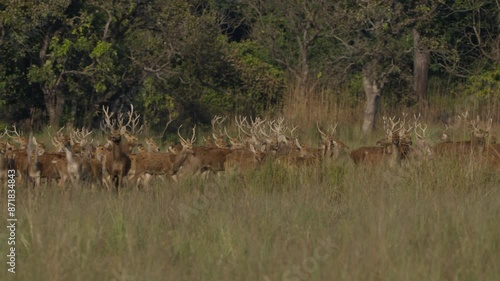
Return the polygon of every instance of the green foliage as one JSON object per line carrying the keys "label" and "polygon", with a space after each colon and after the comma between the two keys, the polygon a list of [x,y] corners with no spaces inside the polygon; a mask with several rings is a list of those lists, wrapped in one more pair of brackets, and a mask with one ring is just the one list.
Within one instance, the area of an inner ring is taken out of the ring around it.
{"label": "green foliage", "polygon": [[[495,56],[495,40],[498,28],[494,1],[489,0],[476,3],[465,1],[406,1],[398,2],[370,1],[273,1],[152,0],[142,1],[91,1],[53,0],[38,2],[8,1],[0,5],[0,56],[5,59],[0,62],[0,120],[11,122],[27,119],[32,108],[46,112],[49,107],[59,106],[54,120],[71,120],[78,126],[94,126],[99,122],[101,105],[106,104],[117,107],[133,102],[147,111],[144,117],[149,124],[155,124],[155,130],[163,130],[169,117],[196,122],[208,122],[213,114],[234,113],[253,115],[278,108],[285,94],[298,81],[317,91],[339,95],[339,89],[350,88],[347,98],[353,105],[363,100],[360,72],[369,63],[375,77],[385,86],[384,96],[394,104],[412,104],[412,30],[416,28],[422,35],[422,45],[432,50],[431,75],[447,80],[448,73],[459,74],[467,79],[465,94],[491,98],[498,92],[498,60]],[[463,83],[457,78],[451,78],[450,83]],[[36,122],[46,122],[46,114]]]}
{"label": "green foliage", "polygon": [[144,80],[143,86],[139,94],[138,100],[142,105],[144,109],[143,112],[143,116],[146,123],[150,128],[156,131],[163,131],[165,124],[171,120],[178,118],[180,112],[178,106],[177,107],[173,97],[167,93],[163,92],[162,84],[159,84],[153,77],[149,77]]}
{"label": "green foliage", "polygon": [[489,70],[477,75],[473,75],[469,77],[466,85],[465,92],[467,95],[471,95],[480,98],[500,98],[500,64],[498,63],[493,66],[493,69]]}
{"label": "green foliage", "polygon": [[[243,41],[237,43],[235,42],[230,44],[229,54],[231,62],[239,73],[242,84],[241,90],[247,98],[245,103],[251,105],[254,113],[259,114],[278,102],[281,98],[285,84],[285,76],[283,70],[266,61],[266,53],[261,46],[252,41]],[[242,111],[248,112],[248,109]]]}
{"label": "green foliage", "polygon": [[355,106],[359,104],[364,98],[363,80],[362,73],[358,73],[350,77],[349,82],[348,99],[351,106]]}

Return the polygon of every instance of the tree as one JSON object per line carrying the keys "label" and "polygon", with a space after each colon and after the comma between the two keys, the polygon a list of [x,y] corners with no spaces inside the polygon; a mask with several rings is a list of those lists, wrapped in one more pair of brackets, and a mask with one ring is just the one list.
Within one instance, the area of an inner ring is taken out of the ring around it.
{"label": "tree", "polygon": [[82,4],[78,1],[57,0],[49,3],[28,3],[12,1],[6,6],[4,12],[9,17],[2,23],[8,34],[5,44],[9,46],[28,46],[16,56],[25,63],[20,66],[34,89],[38,88],[43,97],[43,101],[49,117],[49,124],[55,127],[59,126],[68,101],[70,101],[72,117],[75,118],[77,108],[85,108],[94,102],[92,94],[86,93],[101,92],[107,90],[105,85],[112,75],[107,75],[113,64],[111,58],[114,54],[111,44],[106,41],[108,37],[108,29],[111,19],[107,14],[102,27],[99,14],[94,11],[95,6]]}
{"label": "tree", "polygon": [[362,131],[369,134],[374,128],[376,115],[381,94],[390,76],[401,73],[404,66],[406,54],[405,50],[410,48],[407,36],[403,33],[401,13],[397,13],[397,3],[393,2],[371,0],[373,1],[339,1],[335,7],[333,19],[329,24],[331,32],[330,36],[343,45],[343,52],[341,56],[343,64],[352,69],[361,71],[363,78],[363,83],[366,99]]}
{"label": "tree", "polygon": [[308,92],[310,85],[310,73],[311,69],[310,60],[313,53],[312,50],[319,39],[325,35],[326,22],[330,16],[329,13],[333,7],[333,1],[308,1],[294,0],[290,1],[280,0],[271,1],[255,0],[244,1],[247,7],[245,11],[248,21],[251,25],[251,38],[264,46],[269,52],[270,57],[281,66],[285,68],[287,72],[291,77],[299,98],[304,98]]}

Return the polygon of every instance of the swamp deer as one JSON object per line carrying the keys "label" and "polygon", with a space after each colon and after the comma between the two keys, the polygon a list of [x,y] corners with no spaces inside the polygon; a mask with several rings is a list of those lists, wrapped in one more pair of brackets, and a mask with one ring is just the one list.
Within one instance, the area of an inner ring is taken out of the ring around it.
{"label": "swamp deer", "polygon": [[426,133],[427,125],[423,126],[419,123],[415,123],[415,125],[414,132],[416,137],[415,140],[415,146],[413,146],[411,151],[410,153],[410,157],[415,159],[426,160],[432,158],[433,154],[432,146],[428,142]]}
{"label": "swamp deer", "polygon": [[469,121],[467,120],[468,112],[462,115],[464,121],[469,124],[469,128],[471,128],[471,139],[467,141],[463,141],[455,142],[448,141],[439,143],[434,146],[434,153],[441,156],[446,155],[456,155],[460,158],[467,156],[482,156],[485,149],[486,143],[492,123],[492,119],[489,120],[485,129],[479,127],[479,115],[476,120]]}
{"label": "swamp deer", "polygon": [[[396,122],[394,122],[395,117],[391,118],[384,117],[384,125],[386,129],[387,136],[377,142],[377,147],[363,147],[353,150],[350,155],[355,164],[359,164],[363,162],[372,163],[376,163],[382,161],[387,161],[391,167],[400,163],[404,153],[402,149],[401,149],[403,145],[411,145],[408,143],[403,143],[402,140],[407,132],[404,128],[404,123],[400,119]],[[399,125],[399,129],[395,127]]]}
{"label": "swamp deer", "polygon": [[248,149],[244,148],[233,149],[230,153],[226,155],[226,159],[224,163],[224,170],[227,172],[233,171],[246,172],[254,170],[261,164],[265,156],[263,152],[255,150],[254,145],[250,144]]}
{"label": "swamp deer", "polygon": [[27,173],[29,177],[34,183],[34,187],[39,187],[41,179],[42,171],[42,163],[38,159],[39,153],[38,148],[38,144],[35,137],[30,133],[30,135],[27,147]]}
{"label": "swamp deer", "polygon": [[151,137],[147,137],[145,140],[146,144],[148,148],[147,149],[148,152],[158,152],[160,151],[160,147],[159,146]]}
{"label": "swamp deer", "polygon": [[328,133],[323,132],[320,128],[318,123],[316,123],[318,131],[321,136],[321,145],[317,153],[320,158],[327,161],[333,160],[334,161],[339,158],[343,151],[349,149],[349,147],[334,137],[338,123],[334,126],[330,126]]}
{"label": "swamp deer", "polygon": [[181,141],[181,148],[174,153],[172,151],[166,152],[150,152],[143,149],[137,154],[136,163],[136,171],[134,176],[131,181],[136,183],[137,188],[142,180],[142,187],[147,187],[151,176],[162,175],[166,175],[167,179],[175,175],[176,169],[181,166],[188,156],[194,153],[192,145],[195,139],[196,127],[193,127],[193,135],[191,139],[187,140],[183,138],[178,129],[178,134]]}
{"label": "swamp deer", "polygon": [[123,136],[126,132],[126,126],[132,122],[132,117],[130,113],[128,123],[123,125],[123,115],[119,114],[117,119],[112,119],[114,112],[109,113],[109,107],[107,108],[103,106],[104,119],[101,125],[101,129],[107,133],[107,139],[111,144],[111,153],[107,156],[105,165],[111,181],[116,189],[123,187],[123,178],[126,177],[131,167],[131,160],[127,153],[129,152],[129,146],[126,140]]}

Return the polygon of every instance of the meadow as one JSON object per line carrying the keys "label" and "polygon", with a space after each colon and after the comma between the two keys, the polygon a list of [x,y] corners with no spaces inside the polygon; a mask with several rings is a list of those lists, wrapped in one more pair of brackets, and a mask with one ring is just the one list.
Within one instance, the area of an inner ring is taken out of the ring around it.
{"label": "meadow", "polygon": [[[15,275],[6,271],[7,233],[2,230],[0,263],[4,265],[1,280],[124,280],[443,280],[496,280],[500,274],[500,174],[485,163],[471,159],[464,161],[448,158],[409,162],[393,168],[383,164],[355,166],[346,154],[338,162],[302,167],[288,167],[274,163],[266,163],[257,170],[246,174],[223,175],[205,180],[197,176],[177,183],[160,178],[153,180],[151,186],[144,190],[125,188],[118,193],[86,187],[71,187],[64,191],[55,186],[42,186],[37,190],[17,184],[16,203],[16,252],[17,262]],[[374,142],[376,137],[361,140],[356,130],[341,129],[339,137],[353,148]],[[3,188],[0,204],[2,217],[6,219],[6,193]],[[437,125],[432,136],[439,134]]]}

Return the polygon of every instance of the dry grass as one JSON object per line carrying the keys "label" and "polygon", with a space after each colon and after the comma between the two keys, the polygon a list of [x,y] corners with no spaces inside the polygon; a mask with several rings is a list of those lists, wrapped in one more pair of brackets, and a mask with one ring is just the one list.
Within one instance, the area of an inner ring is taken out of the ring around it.
{"label": "dry grass", "polygon": [[[463,163],[450,159],[437,159],[423,163],[406,164],[399,168],[355,166],[346,158],[334,164],[292,169],[269,163],[257,171],[244,175],[227,175],[205,181],[196,177],[177,184],[156,178],[148,190],[140,191],[125,189],[118,195],[113,192],[74,188],[61,193],[54,185],[35,190],[17,186],[17,272],[15,278],[6,271],[6,231],[1,232],[0,263],[5,265],[1,280],[117,280],[396,280],[496,280],[500,274],[500,174],[485,165],[474,161]],[[360,108],[350,108],[344,105],[325,108],[309,117],[310,109],[329,102],[320,96],[303,107],[296,106],[287,120],[301,127],[300,138],[311,145],[317,142],[316,119],[323,125],[339,121],[339,138],[352,148],[373,144],[380,134],[362,138],[359,129]],[[429,131],[431,138],[436,141],[444,127],[437,110],[430,108],[425,121],[434,122]],[[6,196],[3,190],[0,207],[6,219]],[[382,109],[382,114],[392,114],[398,110]],[[456,131],[454,137],[463,139]]]}
{"label": "dry grass", "polygon": [[[435,161],[391,169],[384,167],[355,167],[347,161],[338,165],[291,169],[269,164],[249,175],[219,177],[206,182],[196,178],[177,184],[164,182],[159,178],[148,191],[125,190],[119,195],[111,192],[74,188],[63,193],[50,185],[37,191],[19,187],[17,196],[18,216],[17,244],[18,266],[15,280],[330,280],[495,280],[500,274],[500,226],[497,221],[500,216],[500,175],[485,167],[446,160]],[[5,264],[7,258],[2,253],[0,262]],[[5,200],[1,200],[0,207],[5,210]],[[2,237],[3,250],[7,241]]]}

